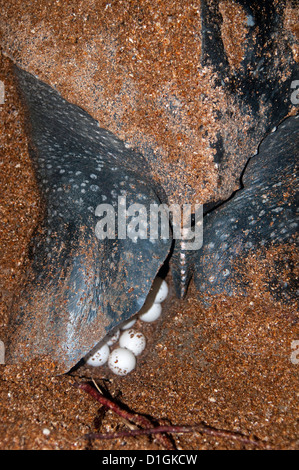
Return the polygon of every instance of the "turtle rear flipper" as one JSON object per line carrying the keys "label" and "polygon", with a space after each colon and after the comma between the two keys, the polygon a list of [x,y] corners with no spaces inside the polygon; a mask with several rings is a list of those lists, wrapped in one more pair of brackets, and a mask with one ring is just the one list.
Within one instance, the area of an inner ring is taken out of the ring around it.
{"label": "turtle rear flipper", "polygon": [[[99,128],[98,123],[81,109],[65,101],[55,91],[26,72],[16,68],[17,76],[27,109],[28,125],[32,156],[40,189],[43,211],[41,225],[37,228],[29,250],[29,263],[23,290],[14,303],[10,318],[6,351],[6,362],[19,362],[43,355],[47,355],[57,362],[59,368],[64,372],[70,369],[117,325],[139,311],[145,300],[154,279],[170,250],[171,240],[153,240],[127,235],[121,238],[117,231],[120,211],[138,203],[146,210],[153,204],[160,204],[159,189],[151,179],[149,169],[141,156],[130,150],[110,132]],[[101,231],[97,223],[102,223]]]}
{"label": "turtle rear flipper", "polygon": [[[291,117],[284,121],[275,132],[267,136],[260,146],[259,153],[251,158],[244,172],[242,182],[244,187],[235,193],[233,197],[205,217],[204,222],[204,241],[203,248],[197,254],[197,259],[195,265],[195,284],[204,297],[217,294],[236,295],[247,292],[246,277],[244,263],[249,255],[259,256],[272,247],[281,247],[282,254],[275,262],[272,278],[270,274],[268,288],[274,296],[283,300],[288,300],[296,298],[295,279],[295,270],[289,254],[296,249],[298,228],[298,178],[297,174],[299,117]],[[283,268],[288,269],[288,281],[284,281],[280,276]]]}

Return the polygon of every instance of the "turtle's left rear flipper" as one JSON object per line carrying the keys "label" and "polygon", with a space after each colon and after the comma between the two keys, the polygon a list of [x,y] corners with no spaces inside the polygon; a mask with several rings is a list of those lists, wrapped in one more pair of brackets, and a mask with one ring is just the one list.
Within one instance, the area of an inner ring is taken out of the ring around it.
{"label": "turtle's left rear flipper", "polygon": [[[39,185],[43,209],[41,225],[37,228],[30,246],[30,262],[24,287],[13,306],[6,344],[6,362],[20,362],[42,355],[51,356],[62,372],[69,370],[102,339],[117,324],[127,319],[140,310],[151,287],[152,282],[168,254],[172,240],[149,240],[131,236],[118,237],[117,224],[119,213],[119,197],[128,207],[132,204],[140,204],[146,211],[152,203],[160,203],[157,186],[151,179],[147,164],[139,154],[127,149],[123,142],[104,129],[83,110],[67,102],[54,90],[26,72],[16,68],[16,72],[27,110],[29,135],[31,144],[31,152]],[[95,230],[97,223],[104,220],[104,216],[108,238],[100,239]]]}

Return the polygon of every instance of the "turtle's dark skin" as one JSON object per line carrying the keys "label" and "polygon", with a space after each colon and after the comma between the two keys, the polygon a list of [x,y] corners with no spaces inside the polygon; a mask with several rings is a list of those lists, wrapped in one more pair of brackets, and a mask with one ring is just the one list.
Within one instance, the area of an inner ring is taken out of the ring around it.
{"label": "turtle's dark skin", "polygon": [[[238,70],[233,69],[226,55],[220,33],[221,21],[218,2],[202,2],[203,35],[201,65],[211,67],[217,72],[219,84],[233,99],[240,116],[245,118],[239,122],[238,133],[241,139],[247,113],[256,124],[248,132],[252,147],[236,156],[237,149],[229,146],[230,139],[223,138],[230,129],[223,129],[217,140],[215,161],[224,180],[232,166],[231,175],[239,188],[227,201],[215,199],[204,206],[204,244],[201,250],[184,252],[180,241],[160,238],[154,243],[148,239],[98,240],[94,233],[98,219],[94,211],[101,202],[116,207],[118,195],[126,195],[127,204],[140,203],[149,208],[150,204],[168,203],[171,187],[176,185],[176,179],[164,186],[154,177],[147,157],[151,150],[147,149],[144,154],[128,149],[124,143],[110,132],[99,127],[97,121],[80,108],[69,103],[50,87],[16,66],[16,75],[27,111],[31,151],[43,204],[42,222],[35,232],[30,248],[30,265],[24,289],[12,309],[6,353],[7,362],[20,362],[42,354],[51,355],[63,373],[69,370],[116,326],[139,311],[145,300],[153,280],[167,258],[169,263],[176,292],[179,297],[185,296],[192,275],[200,296],[211,283],[215,293],[237,294],[231,268],[237,256],[245,256],[250,249],[275,243],[292,244],[295,231],[295,196],[290,189],[298,146],[295,142],[299,120],[293,117],[285,121],[275,133],[269,133],[285,119],[293,106],[290,96],[298,68],[287,45],[284,49],[284,61],[290,71],[285,80],[281,80],[281,64],[274,52],[283,7],[274,7],[274,2],[265,2],[263,9],[257,2],[238,1],[247,12],[249,25],[245,56]],[[219,120],[225,122],[230,110],[219,111]],[[262,137],[267,135],[256,156],[252,157]]]}
{"label": "turtle's dark skin", "polygon": [[[241,5],[247,13],[248,22],[250,26],[246,42],[246,53],[240,68],[236,71],[230,65],[221,36],[221,28],[222,20],[219,9],[219,2],[202,1],[203,38],[202,45],[202,65],[212,66],[217,73],[219,83],[223,84],[224,89],[235,99],[235,105],[240,111],[244,118],[244,125],[246,112],[254,117],[254,126],[249,130],[251,145],[251,154],[246,155],[229,145],[229,130],[224,125],[224,132],[219,134],[218,140],[215,144],[217,152],[214,160],[219,164],[220,185],[222,180],[226,178],[228,167],[230,173],[236,175],[236,186],[239,190],[242,186],[241,176],[250,157],[256,153],[258,147],[264,136],[268,135],[287,115],[290,109],[291,102],[292,84],[298,77],[298,65],[294,60],[290,51],[290,44],[285,44],[284,57],[290,65],[290,71],[284,83],[278,78],[283,67],[281,60],[277,58],[277,44],[275,44],[275,37],[282,23],[282,15],[286,3],[281,1],[278,8],[271,0],[263,2],[240,0],[236,3]],[[203,272],[201,256],[191,252],[185,254],[189,259],[189,272],[183,282],[180,271],[179,254],[173,268],[173,272],[177,295],[182,297],[186,294],[188,285],[193,271],[200,273],[196,276],[198,289],[204,289],[205,282],[201,283],[200,276]],[[205,205],[206,213],[225,202],[219,200]],[[278,160],[278,165],[284,165],[284,155],[280,149],[280,154],[274,155]],[[208,243],[213,226],[207,235],[207,221],[204,228],[204,240]],[[290,160],[296,161],[297,155],[296,146],[291,149]],[[294,137],[298,132],[298,125],[294,120],[293,131]],[[219,114],[220,121],[224,119],[224,115],[229,110],[221,110]],[[271,156],[268,155],[269,169],[269,174],[276,165],[271,166]],[[254,160],[258,168],[263,155]],[[239,132],[241,141],[243,140],[242,127],[240,122]],[[237,163],[233,163],[234,152],[238,153]],[[289,145],[295,139],[287,133]],[[262,109],[265,104],[267,109],[264,116]],[[279,170],[275,176],[279,181]],[[285,178],[285,185],[289,184]],[[251,182],[252,189],[255,183]],[[268,173],[266,169],[265,178]],[[269,222],[264,221],[265,225]]]}
{"label": "turtle's dark skin", "polygon": [[[205,216],[204,223],[204,234],[205,242],[202,249],[196,255],[194,278],[196,286],[204,297],[217,294],[234,295],[241,293],[246,293],[246,285],[242,284],[242,277],[240,273],[242,262],[251,253],[255,254],[270,247],[281,246],[287,247],[292,245],[296,250],[298,227],[298,176],[297,172],[299,140],[299,116],[286,119],[275,132],[267,136],[260,146],[258,154],[250,159],[242,177],[242,188],[228,201]],[[284,283],[277,272],[277,284],[273,290],[278,297],[284,300],[297,297],[295,267],[290,263],[288,267],[288,257],[281,257],[278,269],[282,272],[286,267],[290,278],[288,283]],[[236,269],[238,260],[240,270]]]}
{"label": "turtle's dark skin", "polygon": [[7,361],[31,357],[36,354],[50,353],[53,359],[63,363],[68,368],[74,365],[106,335],[117,324],[126,320],[141,309],[155,277],[171,248],[171,240],[139,240],[137,244],[130,238],[99,241],[94,233],[98,220],[95,214],[97,206],[104,203],[112,205],[117,210],[118,196],[125,195],[127,206],[138,202],[149,208],[149,204],[160,204],[159,192],[152,181],[148,179],[149,171],[145,160],[134,152],[126,149],[125,145],[108,131],[99,128],[97,122],[79,108],[66,102],[54,91],[24,71],[17,70],[19,84],[24,92],[30,118],[31,151],[40,188],[44,211],[42,225],[37,228],[30,247],[30,257],[32,261],[26,285],[21,295],[17,311],[12,316],[10,328],[12,332],[6,353]]}

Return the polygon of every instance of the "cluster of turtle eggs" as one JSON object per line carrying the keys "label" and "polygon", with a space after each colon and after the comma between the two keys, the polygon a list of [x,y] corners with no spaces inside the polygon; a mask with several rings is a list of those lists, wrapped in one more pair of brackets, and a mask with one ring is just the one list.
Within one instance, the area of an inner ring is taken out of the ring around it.
{"label": "cluster of turtle eggs", "polygon": [[85,358],[85,362],[91,366],[98,367],[107,364],[110,370],[117,375],[124,376],[131,372],[136,367],[136,357],[142,353],[146,346],[146,339],[143,333],[132,328],[138,319],[144,322],[149,323],[156,321],[160,316],[162,312],[162,307],[161,303],[165,300],[168,294],[168,286],[165,280],[157,277],[154,282],[151,290],[144,305],[137,315],[124,323],[115,331],[106,337],[106,341],[94,352],[89,353]]}

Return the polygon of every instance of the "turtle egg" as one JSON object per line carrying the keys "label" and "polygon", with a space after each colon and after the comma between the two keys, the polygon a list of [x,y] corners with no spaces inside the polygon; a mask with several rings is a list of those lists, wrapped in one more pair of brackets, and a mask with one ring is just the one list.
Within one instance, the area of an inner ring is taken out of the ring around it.
{"label": "turtle egg", "polygon": [[135,368],[136,364],[136,359],[134,354],[129,350],[125,348],[117,347],[119,348],[114,349],[109,356],[108,361],[108,366],[111,371],[117,375],[123,376],[128,374]]}
{"label": "turtle egg", "polygon": [[150,323],[156,321],[160,316],[162,312],[162,307],[160,303],[156,303],[150,304],[147,301],[140,311],[138,316],[141,321]]}
{"label": "turtle egg", "polygon": [[109,356],[110,350],[107,344],[103,344],[100,348],[96,350],[96,352],[88,354],[86,357],[86,362],[88,365],[96,367],[104,365],[107,361]]}
{"label": "turtle egg", "polygon": [[142,333],[137,331],[133,329],[131,329],[124,331],[121,335],[119,341],[119,346],[123,348],[125,348],[131,351],[134,355],[138,356],[144,350],[146,345],[146,341],[145,337]]}
{"label": "turtle egg", "polygon": [[120,329],[123,330],[125,330],[131,328],[136,322],[136,318],[132,318],[134,319],[130,319],[126,321],[122,324],[120,325]]}
{"label": "turtle egg", "polygon": [[118,329],[116,330],[108,335],[107,334],[106,340],[106,344],[109,346],[111,346],[117,342],[119,338],[120,334],[120,330]]}
{"label": "turtle egg", "polygon": [[148,296],[148,300],[152,303],[161,303],[167,298],[168,292],[168,286],[165,280],[161,278],[157,277],[156,277],[154,281],[150,292]]}

